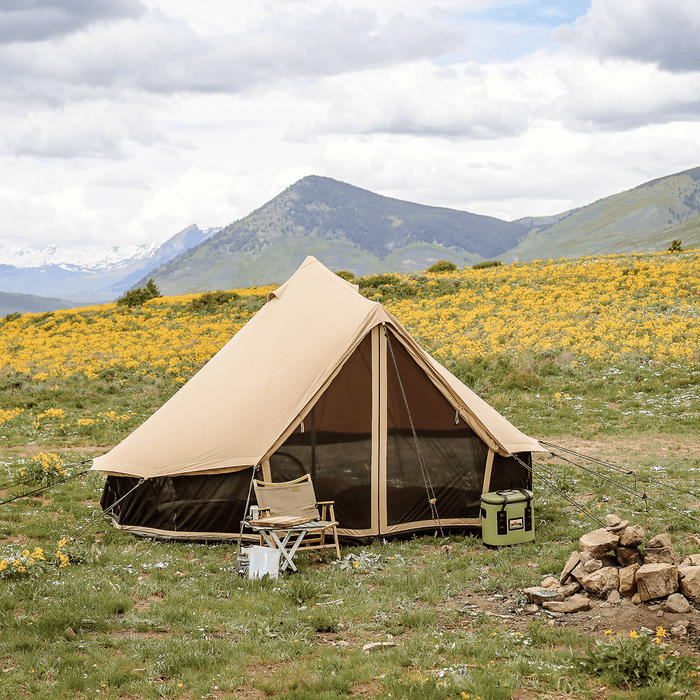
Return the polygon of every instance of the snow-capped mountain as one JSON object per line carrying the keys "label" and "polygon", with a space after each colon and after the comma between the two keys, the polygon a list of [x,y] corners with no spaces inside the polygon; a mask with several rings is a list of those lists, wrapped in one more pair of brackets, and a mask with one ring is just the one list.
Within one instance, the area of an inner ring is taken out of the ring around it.
{"label": "snow-capped mountain", "polygon": [[75,247],[64,248],[51,244],[42,249],[33,249],[26,246],[13,246],[0,249],[0,292],[37,295],[68,300],[79,304],[112,301],[121,295],[153,270],[183,252],[199,244],[219,232],[221,227],[210,228],[203,231],[193,224],[169,239],[160,240],[150,244],[135,246],[118,246],[107,249],[95,249]]}
{"label": "snow-capped mountain", "polygon": [[63,248],[53,245],[49,245],[42,249],[36,249],[21,245],[0,248],[0,265],[9,265],[23,269],[44,267],[50,265],[57,265],[65,268],[89,270],[104,270],[127,264],[131,261],[150,258],[165,242],[166,238],[150,244],[133,246],[118,246],[107,249],[99,249],[79,247],[71,247]]}

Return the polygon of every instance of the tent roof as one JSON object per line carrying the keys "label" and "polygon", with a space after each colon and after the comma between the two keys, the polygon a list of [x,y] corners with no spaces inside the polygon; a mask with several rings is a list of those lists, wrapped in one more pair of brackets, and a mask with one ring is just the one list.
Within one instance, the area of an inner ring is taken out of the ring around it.
{"label": "tent roof", "polygon": [[470,426],[492,447],[503,453],[543,450],[535,440],[524,435],[419,347],[398,321],[379,304],[360,296],[358,288],[331,272],[313,257],[309,257],[288,281],[268,296],[268,303],[194,376],[150,418],[108,453],[94,460],[94,470],[147,478],[161,476],[236,470],[258,464],[270,453],[285,431],[297,424],[311,401],[335,370],[341,367],[370,329],[380,323],[390,324],[401,341],[453,403]]}

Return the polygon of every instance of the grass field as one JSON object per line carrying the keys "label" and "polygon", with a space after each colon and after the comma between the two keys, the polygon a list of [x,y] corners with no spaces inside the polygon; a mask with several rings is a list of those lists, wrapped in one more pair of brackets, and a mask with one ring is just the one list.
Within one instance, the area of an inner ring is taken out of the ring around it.
{"label": "grass field", "polygon": [[[485,548],[474,532],[449,536],[449,557],[441,540],[429,537],[344,548],[342,561],[299,559],[302,573],[275,581],[247,581],[234,576],[235,546],[151,542],[113,530],[99,512],[102,477],[90,473],[29,497],[0,505],[0,697],[93,698],[336,698],[343,697],[466,698],[661,698],[698,693],[695,666],[683,666],[684,657],[700,656],[697,638],[669,639],[646,619],[612,618],[570,621],[525,613],[521,590],[560,570],[579,537],[608,512],[616,512],[654,534],[670,531],[678,556],[699,551],[690,535],[699,531],[697,483],[700,416],[700,255],[694,252],[538,262],[436,275],[393,276],[364,283],[362,292],[386,305],[426,349],[529,435],[622,465],[635,475],[612,474],[599,464],[592,473],[552,457],[536,465],[537,542],[498,550]],[[3,501],[84,471],[90,461],[131,432],[206,362],[263,305],[267,289],[258,287],[219,303],[196,303],[198,296],[159,298],[132,309],[108,305],[0,320],[0,494]],[[612,658],[628,669],[641,658],[649,672],[642,687],[625,686],[604,663],[602,676],[579,662],[591,637],[609,640]],[[644,659],[645,626],[650,629],[654,655]],[[388,645],[366,652],[362,646],[383,641]]]}

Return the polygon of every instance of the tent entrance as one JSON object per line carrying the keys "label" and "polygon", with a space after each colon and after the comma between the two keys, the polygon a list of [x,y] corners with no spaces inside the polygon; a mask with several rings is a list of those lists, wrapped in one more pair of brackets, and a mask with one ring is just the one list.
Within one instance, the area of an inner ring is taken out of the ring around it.
{"label": "tent entrance", "polygon": [[[269,459],[272,481],[288,481],[308,472],[312,477],[319,500],[334,500],[336,516],[341,525],[340,534],[352,537],[435,529],[438,524],[432,513],[406,405],[408,402],[442,525],[446,527],[467,527],[480,525],[480,501],[486,477],[500,488],[525,485],[527,477],[514,459],[493,455],[480,437],[468,426],[391,329],[387,329],[406,397],[405,402],[393,360],[388,353],[384,327],[376,327],[361,342],[300,424]],[[487,475],[487,464],[493,467]]]}
{"label": "tent entrance", "polygon": [[318,500],[335,500],[335,515],[346,534],[361,535],[377,534],[372,525],[372,462],[375,449],[372,426],[372,335],[367,334],[301,423],[269,459],[271,481],[287,481],[307,473],[311,475]]}

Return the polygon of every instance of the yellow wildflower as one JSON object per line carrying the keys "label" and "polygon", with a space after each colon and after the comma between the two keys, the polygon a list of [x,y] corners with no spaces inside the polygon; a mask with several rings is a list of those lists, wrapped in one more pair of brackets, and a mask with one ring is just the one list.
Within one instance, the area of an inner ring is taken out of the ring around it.
{"label": "yellow wildflower", "polygon": [[630,639],[636,639],[640,636],[638,634],[635,630],[631,630],[629,634]]}

